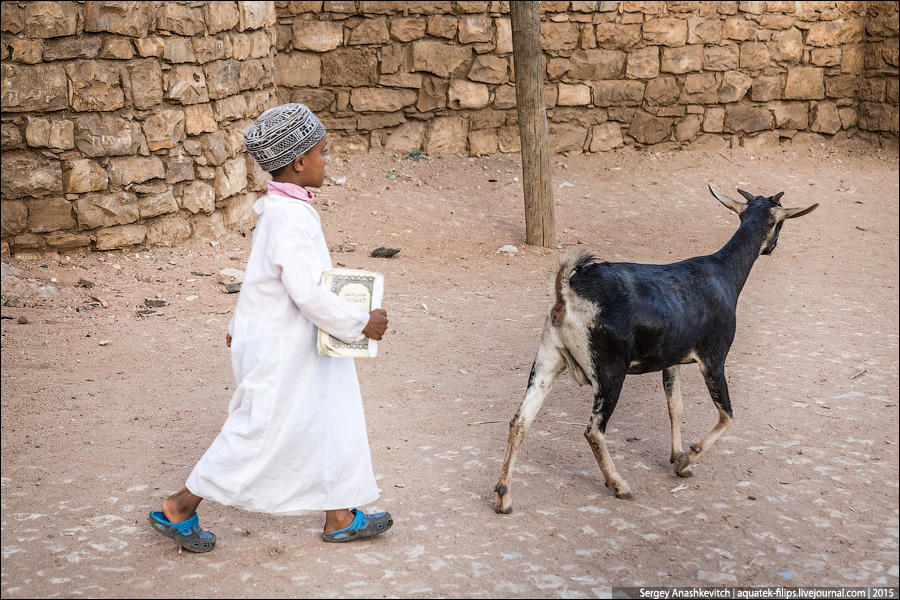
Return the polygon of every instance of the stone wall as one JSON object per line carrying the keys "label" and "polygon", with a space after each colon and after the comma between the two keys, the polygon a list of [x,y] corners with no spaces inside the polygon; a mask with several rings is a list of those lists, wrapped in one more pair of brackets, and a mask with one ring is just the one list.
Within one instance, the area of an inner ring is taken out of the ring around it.
{"label": "stone wall", "polygon": [[[5,251],[23,252],[173,243],[192,235],[215,238],[226,229],[253,222],[249,207],[264,187],[264,175],[242,149],[242,134],[253,118],[272,105],[295,100],[309,105],[327,125],[334,153],[375,152],[478,155],[519,150],[508,1],[282,1],[264,2],[2,2],[2,238]],[[895,2],[781,1],[657,2],[541,1],[547,102],[552,152],[602,152],[626,145],[654,150],[771,146],[859,137],[896,146],[898,127],[898,10]]]}
{"label": "stone wall", "polygon": [[219,237],[226,229],[254,222],[250,207],[264,187],[264,175],[243,150],[243,132],[260,112],[274,105],[275,6],[273,2],[68,2],[2,2],[2,237],[4,253],[71,251],[85,246],[101,250],[144,244],[168,245],[191,237]]}
{"label": "stone wall", "polygon": [[[758,146],[830,140],[859,134],[896,137],[898,129],[898,13],[894,2],[560,2],[540,2],[551,152],[601,152],[626,144],[653,149],[712,148],[731,145]],[[519,151],[508,2],[278,2],[276,77],[279,101],[304,101],[325,118],[336,152],[406,152],[418,149],[430,155],[446,153],[475,155]]]}

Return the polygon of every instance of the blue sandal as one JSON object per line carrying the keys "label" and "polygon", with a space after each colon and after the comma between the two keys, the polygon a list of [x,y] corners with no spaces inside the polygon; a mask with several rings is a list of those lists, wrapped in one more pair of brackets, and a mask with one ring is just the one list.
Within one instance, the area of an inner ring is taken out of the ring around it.
{"label": "blue sandal", "polygon": [[390,514],[386,512],[382,512],[373,514],[366,514],[356,509],[351,509],[355,516],[350,526],[346,528],[323,534],[323,540],[327,542],[346,542],[363,537],[369,537],[383,533],[389,529],[392,525],[393,521]]}
{"label": "blue sandal", "polygon": [[162,511],[152,511],[149,516],[149,520],[152,527],[165,536],[175,540],[180,546],[189,551],[197,553],[210,552],[214,547],[217,539],[215,535],[202,529],[199,525],[199,519],[196,513],[190,518],[177,524],[169,522]]}

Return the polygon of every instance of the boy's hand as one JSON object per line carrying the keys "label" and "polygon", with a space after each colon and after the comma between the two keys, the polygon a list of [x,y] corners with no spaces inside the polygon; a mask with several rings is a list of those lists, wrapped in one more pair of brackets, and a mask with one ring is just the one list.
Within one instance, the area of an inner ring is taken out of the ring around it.
{"label": "boy's hand", "polygon": [[231,346],[232,341],[232,337],[230,334],[226,334],[226,346],[229,347]]}
{"label": "boy's hand", "polygon": [[374,340],[381,340],[387,328],[388,322],[386,311],[382,309],[377,309],[370,312],[370,318],[368,323],[362,332],[367,337]]}

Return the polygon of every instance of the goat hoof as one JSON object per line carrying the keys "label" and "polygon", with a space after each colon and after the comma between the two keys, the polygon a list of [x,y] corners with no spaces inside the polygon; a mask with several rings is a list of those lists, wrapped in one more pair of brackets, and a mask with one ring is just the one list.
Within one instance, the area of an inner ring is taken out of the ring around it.
{"label": "goat hoof", "polygon": [[494,489],[495,492],[502,496],[506,495],[508,490],[506,486],[498,484]]}
{"label": "goat hoof", "polygon": [[626,489],[624,492],[619,492],[615,493],[616,497],[620,499],[627,500],[631,500],[633,499],[633,495],[630,491]]}
{"label": "goat hoof", "polygon": [[690,446],[691,449],[694,453],[698,454],[702,452],[702,448],[699,444],[695,444]]}
{"label": "goat hoof", "polygon": [[514,511],[511,505],[505,508],[501,506],[495,506],[495,512],[499,514],[510,514]]}
{"label": "goat hoof", "polygon": [[682,453],[674,458],[674,470],[677,475],[681,477],[691,477],[692,475],[690,455],[686,453]]}

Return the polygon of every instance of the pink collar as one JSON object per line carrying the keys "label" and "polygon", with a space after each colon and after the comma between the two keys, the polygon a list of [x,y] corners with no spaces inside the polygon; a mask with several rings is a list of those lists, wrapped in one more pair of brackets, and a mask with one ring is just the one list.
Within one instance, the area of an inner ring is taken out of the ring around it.
{"label": "pink collar", "polygon": [[268,193],[278,195],[309,202],[313,199],[313,195],[306,189],[298,185],[286,182],[277,182],[271,180],[267,182],[267,189]]}

